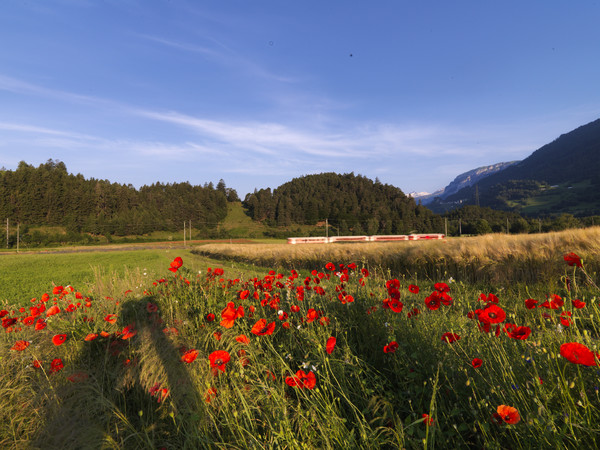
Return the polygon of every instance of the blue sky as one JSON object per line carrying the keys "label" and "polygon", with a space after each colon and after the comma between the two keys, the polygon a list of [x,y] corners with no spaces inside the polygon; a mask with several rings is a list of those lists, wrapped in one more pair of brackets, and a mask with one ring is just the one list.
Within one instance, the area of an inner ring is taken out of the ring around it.
{"label": "blue sky", "polygon": [[222,179],[242,197],[256,188],[276,187],[296,177],[323,172],[356,173],[402,188],[403,192],[436,190],[446,185],[459,173],[484,165],[524,158],[558,136],[600,117],[600,1],[488,1],[218,0],[206,1],[160,0],[4,0],[0,12],[0,165],[13,171],[21,160],[36,166],[49,159],[62,160],[71,173],[138,186],[159,181],[201,184]]}

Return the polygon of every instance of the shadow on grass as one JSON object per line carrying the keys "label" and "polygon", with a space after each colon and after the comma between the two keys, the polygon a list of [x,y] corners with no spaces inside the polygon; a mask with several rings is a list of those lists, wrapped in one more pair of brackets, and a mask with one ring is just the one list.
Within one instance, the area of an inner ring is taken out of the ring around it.
{"label": "shadow on grass", "polygon": [[[44,395],[50,399],[42,412],[45,422],[43,429],[33,438],[32,448],[78,448],[180,448],[190,436],[184,432],[188,424],[198,420],[200,397],[186,364],[181,361],[179,347],[163,330],[164,324],[157,312],[148,312],[146,308],[150,298],[124,301],[119,315],[118,330],[131,324],[138,334],[124,341],[122,334],[114,333],[108,337],[82,343],[82,349],[63,371],[50,376],[51,390]],[[192,447],[197,448],[207,446],[201,442],[194,442]],[[73,376],[75,381],[69,381],[69,376]]]}

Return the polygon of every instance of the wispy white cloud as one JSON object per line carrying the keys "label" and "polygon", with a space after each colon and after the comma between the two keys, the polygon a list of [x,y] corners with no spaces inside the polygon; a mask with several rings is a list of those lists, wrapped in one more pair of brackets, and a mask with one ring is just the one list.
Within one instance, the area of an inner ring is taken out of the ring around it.
{"label": "wispy white cloud", "polygon": [[207,39],[215,45],[211,47],[204,45],[168,39],[162,37],[145,34],[135,34],[140,38],[185,52],[189,52],[201,54],[220,64],[229,68],[239,74],[244,74],[272,81],[287,83],[293,83],[299,81],[299,77],[279,74],[270,70],[256,61],[244,56],[230,47],[213,38]]}
{"label": "wispy white cloud", "polygon": [[170,47],[183,51],[198,53],[206,55],[215,58],[220,58],[221,54],[215,50],[207,47],[187,43],[179,42],[154,36],[143,34],[137,34],[137,36],[145,39],[151,41]]}
{"label": "wispy white cloud", "polygon": [[300,155],[324,158],[348,158],[362,160],[375,157],[408,156],[413,155],[421,157],[462,156],[472,153],[476,146],[481,152],[486,150],[484,145],[477,144],[475,137],[461,130],[438,126],[426,125],[413,125],[403,126],[387,124],[373,124],[357,126],[351,123],[334,126],[335,131],[325,131],[318,128],[303,127],[272,122],[235,122],[204,119],[175,112],[160,112],[144,110],[137,110],[137,114],[160,122],[173,124],[194,132],[212,144],[224,148],[252,151],[282,159]]}

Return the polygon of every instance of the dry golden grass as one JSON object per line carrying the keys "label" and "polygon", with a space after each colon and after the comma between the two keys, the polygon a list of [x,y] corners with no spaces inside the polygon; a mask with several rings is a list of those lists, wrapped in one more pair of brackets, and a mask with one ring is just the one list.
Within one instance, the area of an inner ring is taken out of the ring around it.
{"label": "dry golden grass", "polygon": [[533,282],[559,276],[564,273],[567,266],[563,259],[564,254],[574,252],[583,258],[587,270],[593,277],[600,267],[600,226],[542,234],[521,235],[491,234],[473,237],[451,238],[441,241],[416,241],[385,243],[323,244],[304,244],[300,245],[278,244],[210,244],[195,248],[192,252],[214,258],[247,262],[269,267],[317,268],[329,261],[340,263],[361,262],[370,267],[388,269],[394,273],[438,279],[445,276],[451,276],[462,281],[499,283],[508,282]]}

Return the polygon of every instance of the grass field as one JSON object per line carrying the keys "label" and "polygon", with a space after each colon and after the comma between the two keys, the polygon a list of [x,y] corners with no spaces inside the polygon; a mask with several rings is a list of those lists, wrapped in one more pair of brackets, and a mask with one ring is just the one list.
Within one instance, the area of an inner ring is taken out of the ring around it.
{"label": "grass field", "polygon": [[410,277],[418,277],[432,280],[451,276],[457,280],[473,283],[490,283],[504,285],[517,282],[535,283],[541,279],[556,279],[564,271],[560,259],[562,255],[571,251],[577,252],[585,261],[591,275],[595,276],[600,270],[600,226],[583,229],[541,234],[521,235],[492,234],[465,238],[450,238],[438,241],[415,241],[384,243],[324,244],[306,244],[296,245],[280,244],[248,245],[208,244],[194,249],[192,253],[215,258],[278,267],[310,268],[324,261],[358,261],[373,269],[388,270],[393,274]]}
{"label": "grass field", "polygon": [[[445,243],[463,255],[495,253],[511,260],[523,271],[523,248],[552,260],[552,269],[531,283],[494,284],[492,280],[474,282],[420,274],[430,266],[417,261],[431,261],[447,247],[406,247],[414,266],[405,276],[385,265],[388,250],[369,250],[364,246],[327,246],[328,251],[356,252],[351,254],[322,253],[308,247],[297,247],[298,254],[284,254],[285,246],[275,244],[265,258],[261,243],[253,246],[256,258],[242,257],[253,265],[174,250],[145,250],[111,253],[1,256],[3,287],[15,285],[17,279],[35,280],[34,295],[11,293],[1,312],[4,332],[0,335],[0,447],[5,448],[491,448],[599,448],[600,405],[598,359],[600,348],[599,293],[588,265],[595,262],[597,242],[585,244],[582,235],[558,234],[532,244],[501,239]],[[565,252],[585,251],[583,264],[574,256],[564,260]],[[275,266],[259,266],[271,257]]]}

